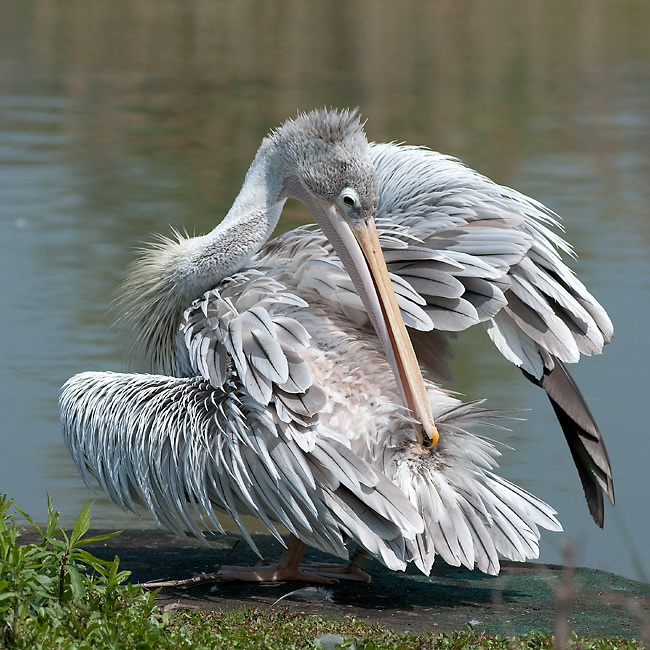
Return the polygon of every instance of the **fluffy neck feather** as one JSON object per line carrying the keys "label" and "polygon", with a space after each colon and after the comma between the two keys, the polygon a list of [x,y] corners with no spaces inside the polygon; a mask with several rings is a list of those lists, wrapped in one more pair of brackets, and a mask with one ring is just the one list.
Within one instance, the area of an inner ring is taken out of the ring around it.
{"label": "fluffy neck feather", "polygon": [[209,234],[191,239],[177,234],[174,239],[162,238],[144,254],[123,286],[122,299],[126,319],[133,324],[133,354],[141,370],[177,376],[187,375],[190,371],[187,355],[179,330],[182,314],[195,299],[244,266],[266,241],[276,226],[286,198],[292,196],[304,201],[313,195],[332,202],[353,177],[356,185],[363,188],[368,211],[376,190],[374,178],[367,152],[367,140],[355,111],[334,111],[320,110],[298,116],[295,120],[289,120],[263,141],[247,174],[242,189],[224,220]]}
{"label": "fluffy neck feather", "polygon": [[133,266],[132,271],[122,287],[123,318],[132,324],[134,335],[132,348],[134,361],[140,371],[180,376],[187,375],[190,371],[185,349],[179,334],[179,327],[182,315],[192,302],[225,278],[243,267],[267,240],[277,224],[286,198],[279,199],[287,173],[286,161],[276,145],[267,139],[262,144],[246,176],[243,186],[232,207],[222,222],[209,234],[196,237],[186,237],[178,233],[172,238],[161,237],[158,242],[150,246]]}

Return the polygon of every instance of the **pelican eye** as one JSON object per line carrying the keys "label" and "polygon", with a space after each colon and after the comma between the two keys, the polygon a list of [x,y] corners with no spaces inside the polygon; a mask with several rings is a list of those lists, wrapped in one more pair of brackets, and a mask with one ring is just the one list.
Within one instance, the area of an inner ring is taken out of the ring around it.
{"label": "pelican eye", "polygon": [[344,188],[339,195],[338,200],[339,204],[348,212],[358,212],[361,208],[361,201],[358,192],[352,188]]}

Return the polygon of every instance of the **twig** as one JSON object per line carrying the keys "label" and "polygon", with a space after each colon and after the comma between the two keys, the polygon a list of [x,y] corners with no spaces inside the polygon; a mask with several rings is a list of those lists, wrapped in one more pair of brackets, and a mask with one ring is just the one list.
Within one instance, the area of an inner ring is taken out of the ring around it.
{"label": "twig", "polygon": [[241,540],[237,539],[223,557],[219,565],[216,566],[214,573],[218,574],[226,562],[226,561],[232,554],[239,544]]}

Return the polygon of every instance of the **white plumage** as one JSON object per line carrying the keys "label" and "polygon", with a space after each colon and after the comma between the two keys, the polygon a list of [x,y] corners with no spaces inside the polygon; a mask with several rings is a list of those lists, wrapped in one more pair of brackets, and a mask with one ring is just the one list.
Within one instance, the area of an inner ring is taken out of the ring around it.
{"label": "white plumage", "polygon": [[[391,569],[402,569],[411,561],[427,575],[437,554],[449,563],[497,573],[500,557],[519,560],[538,556],[539,527],[560,531],[553,508],[493,473],[499,453],[494,443],[472,432],[478,424],[496,424],[499,415],[450,396],[417,372],[441,438],[429,447],[413,414],[410,389],[400,373],[402,357],[389,346],[393,330],[382,330],[386,312],[376,308],[354,245],[346,239],[345,223],[353,228],[377,215],[377,230],[396,299],[421,362],[440,377],[448,373],[445,334],[482,323],[501,352],[549,391],[570,443],[593,453],[587,460],[579,453],[581,477],[598,515],[603,489],[611,498],[611,474],[600,436],[591,435],[592,420],[578,422],[588,441],[576,433],[571,411],[548,385],[565,363],[600,350],[612,335],[607,315],[562,262],[557,252],[569,248],[550,228],[556,225],[555,216],[535,201],[489,181],[450,158],[425,149],[388,144],[368,146],[355,114],[318,110],[289,122],[264,141],[227,219],[208,236],[162,240],[137,265],[125,286],[126,312],[134,327],[137,356],[147,374],[81,373],[65,383],[61,400],[63,431],[72,454],[86,481],[92,476],[115,503],[133,512],[141,504],[172,531],[201,536],[204,529],[222,530],[215,511],[227,511],[254,549],[240,516],[255,515],[279,540],[278,523],[303,543],[345,558],[350,538]],[[323,231],[305,226],[265,243],[289,195],[309,206]]]}

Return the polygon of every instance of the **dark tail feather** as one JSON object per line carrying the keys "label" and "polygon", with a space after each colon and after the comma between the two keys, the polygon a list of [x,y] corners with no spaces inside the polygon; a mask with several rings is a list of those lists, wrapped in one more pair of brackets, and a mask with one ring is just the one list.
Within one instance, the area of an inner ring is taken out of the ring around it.
{"label": "dark tail feather", "polygon": [[558,359],[554,359],[555,365],[552,370],[546,370],[542,378],[538,379],[524,372],[531,381],[545,390],[564,433],[581,480],[590,513],[598,526],[603,527],[604,521],[604,494],[614,505],[614,494],[611,465],[605,445],[596,423],[579,389],[563,364]]}

